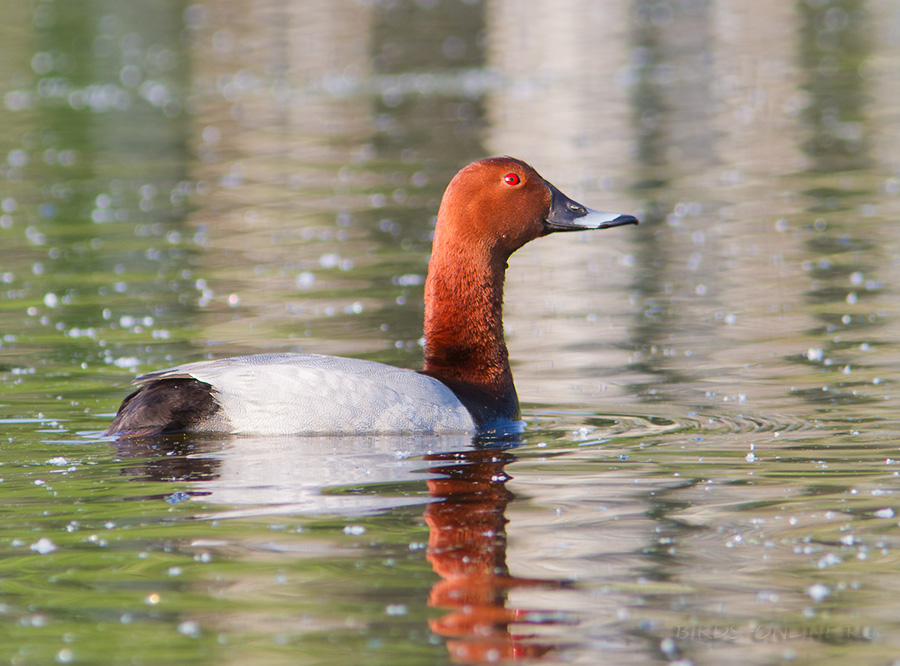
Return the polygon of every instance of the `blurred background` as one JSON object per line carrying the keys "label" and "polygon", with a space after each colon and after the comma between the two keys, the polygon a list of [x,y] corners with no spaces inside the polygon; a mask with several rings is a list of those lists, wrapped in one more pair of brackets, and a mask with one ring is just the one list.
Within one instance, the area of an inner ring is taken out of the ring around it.
{"label": "blurred background", "polygon": [[[490,154],[524,158],[568,195],[593,208],[636,214],[641,226],[540,239],[513,256],[507,278],[505,320],[513,368],[529,431],[508,468],[515,503],[497,487],[493,511],[510,522],[513,566],[524,578],[583,581],[580,591],[519,590],[528,604],[547,609],[553,649],[569,662],[592,663],[597,650],[612,650],[621,663],[714,663],[729,657],[768,663],[807,657],[821,663],[846,663],[845,643],[879,664],[892,652],[896,610],[882,590],[900,586],[893,551],[899,538],[889,505],[898,428],[892,399],[900,361],[898,338],[900,249],[900,7],[891,0],[534,0],[210,0],[206,2],[31,0],[0,5],[0,421],[8,431],[0,468],[14,515],[0,537],[14,564],[42,534],[58,543],[71,517],[60,505],[89,498],[115,476],[125,480],[90,510],[98,530],[118,512],[150,535],[121,546],[122,589],[135,585],[127,558],[172,542],[152,526],[201,511],[191,503],[159,504],[174,482],[210,505],[288,505],[282,512],[318,511],[318,529],[344,529],[334,511],[380,511],[354,546],[361,562],[382,561],[393,530],[424,530],[423,517],[393,497],[399,486],[418,504],[427,500],[403,467],[367,482],[342,464],[300,484],[304,461],[285,451],[265,461],[266,442],[245,457],[214,446],[197,468],[193,449],[116,451],[99,436],[135,374],[190,360],[261,351],[301,351],[361,357],[420,368],[423,287],[437,207],[445,185],[461,166]],[[270,637],[270,616],[232,600],[235,616],[208,634],[205,584],[222,569],[178,593],[177,621],[150,617],[135,645],[156,645],[171,635],[178,662],[229,659],[215,644],[224,635],[243,644],[244,656],[275,662],[312,653],[252,648],[251,634]],[[28,594],[0,608],[20,620],[7,639],[10,659],[77,660],[81,654],[21,608],[58,607],[64,615],[84,603],[21,573],[12,580],[47,593],[38,605]],[[839,626],[876,628],[858,641],[753,642],[747,629],[771,620],[803,631],[832,600],[828,617],[855,618]],[[239,585],[256,586],[269,509],[240,509],[255,546],[202,546],[249,572]],[[455,629],[401,631],[410,663],[489,659],[469,645],[469,657],[435,639]],[[53,501],[32,476],[48,461],[86,479]],[[683,626],[712,627],[723,618],[738,627],[738,641],[672,640]],[[323,486],[350,484],[374,503],[315,502]],[[380,601],[353,621],[363,627],[386,607],[364,581],[362,597]],[[321,562],[342,550],[292,535]],[[320,637],[316,654],[330,661],[354,658]],[[96,619],[70,620],[70,633],[98,638]],[[358,580],[351,569],[325,570],[322,580]],[[141,661],[119,626],[120,657]],[[760,544],[738,568],[735,544]],[[379,624],[353,650],[392,634]],[[425,626],[423,601],[401,618]],[[27,652],[44,630],[53,652]],[[196,556],[185,522],[179,547]],[[619,506],[603,531],[598,510]],[[84,554],[73,570],[104,566]],[[390,441],[377,449],[384,463],[398,446]],[[867,561],[868,573],[831,567]],[[341,633],[307,604],[302,612]],[[96,594],[99,583],[90,577],[80,592]],[[740,576],[726,586],[708,572]],[[265,587],[253,603],[271,602]],[[852,532],[854,520],[875,520]]]}
{"label": "blurred background", "polygon": [[[854,313],[871,314],[866,302],[883,295],[898,259],[889,221],[898,208],[898,12],[891,2],[738,3],[725,1],[536,3],[525,9],[511,2],[445,1],[271,1],[250,3],[17,3],[3,9],[2,261],[5,356],[41,340],[67,361],[81,358],[89,381],[101,362],[130,372],[205,355],[280,348],[367,356],[415,368],[420,361],[422,290],[434,217],[443,188],[458,167],[489,154],[509,154],[527,160],[568,194],[598,209],[638,213],[643,227],[549,239],[520,251],[510,270],[506,321],[523,400],[559,404],[580,399],[571,392],[625,387],[625,395],[693,391],[683,380],[705,366],[733,377],[754,359],[803,353],[827,343],[797,339]],[[876,314],[865,334],[878,336],[883,318]]]}

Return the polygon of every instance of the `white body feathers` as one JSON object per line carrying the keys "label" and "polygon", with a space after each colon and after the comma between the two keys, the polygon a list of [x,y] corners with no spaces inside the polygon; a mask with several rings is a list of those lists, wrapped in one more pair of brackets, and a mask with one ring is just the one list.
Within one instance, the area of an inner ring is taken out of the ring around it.
{"label": "white body feathers", "polygon": [[221,408],[217,415],[201,426],[198,430],[261,435],[317,434],[433,433],[471,433],[477,430],[472,416],[452,391],[439,381],[413,371],[364,360],[308,354],[260,354],[191,363],[142,376],[136,380],[136,384],[145,384],[157,379],[191,377],[212,386],[212,396]]}

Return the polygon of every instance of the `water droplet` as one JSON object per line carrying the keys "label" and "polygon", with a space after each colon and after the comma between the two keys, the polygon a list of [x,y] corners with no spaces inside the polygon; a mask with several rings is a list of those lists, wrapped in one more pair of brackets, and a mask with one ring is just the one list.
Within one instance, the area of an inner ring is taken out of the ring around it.
{"label": "water droplet", "polygon": [[831,594],[831,589],[827,586],[821,583],[816,583],[807,587],[806,592],[815,602],[820,602]]}
{"label": "water droplet", "polygon": [[57,547],[49,538],[43,537],[29,547],[33,551],[43,555],[51,553],[58,549]]}

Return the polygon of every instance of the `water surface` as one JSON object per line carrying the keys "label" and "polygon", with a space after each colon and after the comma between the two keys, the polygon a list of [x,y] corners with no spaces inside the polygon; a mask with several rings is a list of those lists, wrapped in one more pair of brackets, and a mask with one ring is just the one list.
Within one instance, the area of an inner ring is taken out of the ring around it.
{"label": "water surface", "polygon": [[[900,266],[900,13],[889,1],[727,2],[539,2],[457,0],[84,3],[43,0],[0,7],[0,425],[0,660],[14,664],[91,663],[415,664],[524,662],[653,664],[890,663],[897,655],[900,521],[896,403]],[[641,226],[540,239],[510,260],[504,321],[527,429],[519,438],[186,438],[113,442],[101,435],[134,375],[179,362],[258,351],[303,351],[356,356],[416,369],[421,362],[422,293],[434,219],[443,188],[460,166],[491,153],[522,157],[569,195],[597,209],[637,213]]]}

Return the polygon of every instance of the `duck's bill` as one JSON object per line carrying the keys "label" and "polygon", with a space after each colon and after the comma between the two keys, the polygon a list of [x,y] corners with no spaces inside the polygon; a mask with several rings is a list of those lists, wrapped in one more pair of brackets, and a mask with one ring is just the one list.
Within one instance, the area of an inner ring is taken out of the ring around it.
{"label": "duck's bill", "polygon": [[639,220],[631,215],[606,212],[587,209],[588,214],[575,220],[576,227],[580,227],[586,229],[603,229],[632,224],[637,225]]}
{"label": "duck's bill", "polygon": [[544,223],[547,233],[561,231],[571,231],[603,229],[633,224],[638,224],[638,219],[631,215],[593,210],[571,199],[562,193],[555,187],[548,183],[552,193],[551,210]]}

